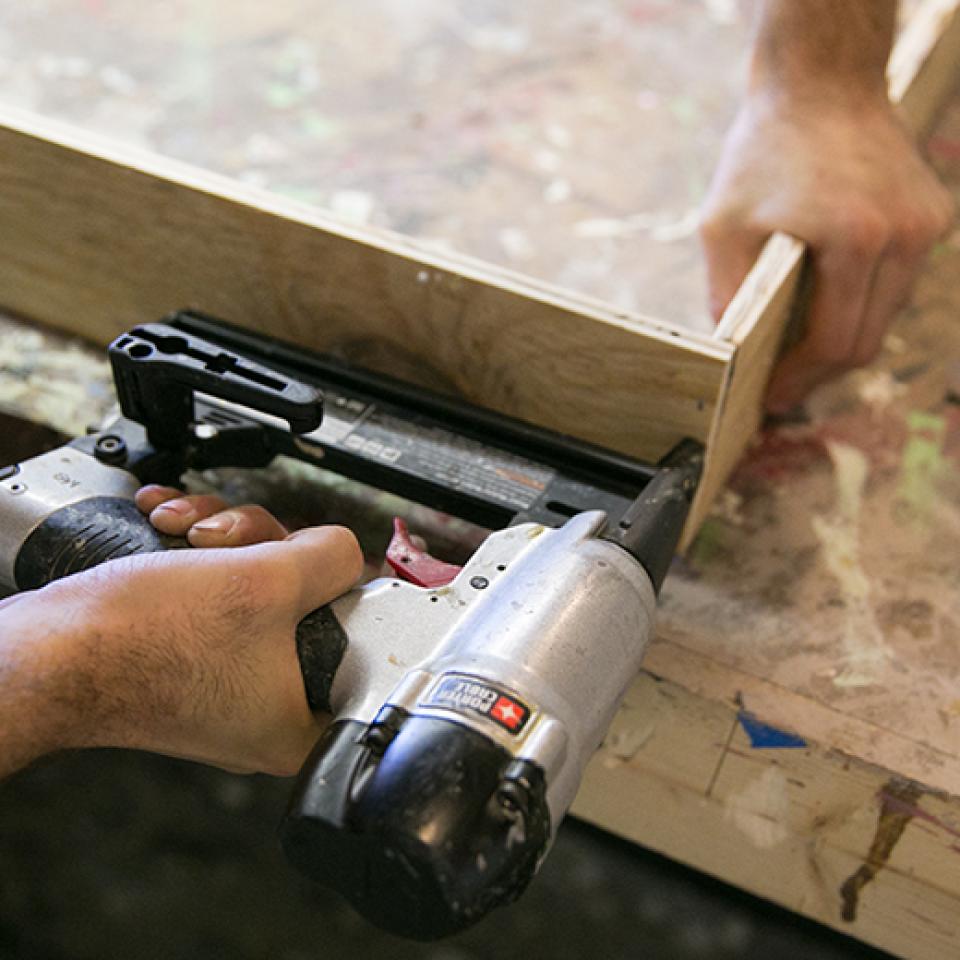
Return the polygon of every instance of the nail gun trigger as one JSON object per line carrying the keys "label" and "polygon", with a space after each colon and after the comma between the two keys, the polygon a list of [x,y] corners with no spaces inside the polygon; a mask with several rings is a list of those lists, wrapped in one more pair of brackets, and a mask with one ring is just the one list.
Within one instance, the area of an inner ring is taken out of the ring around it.
{"label": "nail gun trigger", "polygon": [[400,517],[395,517],[392,537],[386,552],[386,559],[398,577],[418,586],[429,588],[435,588],[448,585],[461,571],[462,567],[438,560],[415,545],[411,537],[406,523]]}

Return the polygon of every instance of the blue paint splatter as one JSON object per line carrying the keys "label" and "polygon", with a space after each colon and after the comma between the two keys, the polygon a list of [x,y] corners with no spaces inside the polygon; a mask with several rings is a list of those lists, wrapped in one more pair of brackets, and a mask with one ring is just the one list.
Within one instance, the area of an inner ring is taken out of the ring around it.
{"label": "blue paint splatter", "polygon": [[759,721],[752,713],[742,709],[737,716],[750,741],[752,748],[799,748],[806,747],[807,743],[802,737],[779,729]]}

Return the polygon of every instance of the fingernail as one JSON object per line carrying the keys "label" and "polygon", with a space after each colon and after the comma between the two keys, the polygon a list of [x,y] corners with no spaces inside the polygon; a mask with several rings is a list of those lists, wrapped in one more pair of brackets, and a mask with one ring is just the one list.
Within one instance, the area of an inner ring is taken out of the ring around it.
{"label": "fingernail", "polygon": [[205,519],[194,524],[191,529],[211,533],[218,533],[226,535],[233,529],[237,522],[235,517],[229,514],[221,514],[216,516]]}
{"label": "fingernail", "polygon": [[194,507],[189,501],[181,499],[175,499],[164,502],[155,508],[156,511],[166,511],[181,516],[187,516],[194,512]]}

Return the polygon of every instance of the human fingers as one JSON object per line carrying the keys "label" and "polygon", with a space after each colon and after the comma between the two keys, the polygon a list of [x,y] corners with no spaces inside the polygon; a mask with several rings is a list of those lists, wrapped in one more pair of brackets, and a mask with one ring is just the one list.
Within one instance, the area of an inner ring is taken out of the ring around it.
{"label": "human fingers", "polygon": [[879,267],[863,320],[849,360],[849,367],[860,367],[871,363],[881,351],[885,334],[894,318],[908,303],[914,286],[923,266],[924,256],[907,258],[887,256]]}
{"label": "human fingers", "polygon": [[208,516],[191,526],[187,534],[188,542],[195,547],[230,547],[245,546],[269,541],[284,540],[290,532],[268,511],[257,504],[226,509]]}
{"label": "human fingers", "polygon": [[953,217],[953,203],[948,193],[931,178],[925,205],[901,218],[876,277],[856,344],[853,349],[852,366],[861,366],[872,362],[880,351],[885,333],[894,317],[907,304],[933,244],[949,230]]}
{"label": "human fingers", "polygon": [[732,228],[725,223],[723,217],[708,215],[701,225],[700,233],[707,269],[710,311],[714,322],[719,322],[734,296],[754,264],[761,251],[767,235],[759,231]]}
{"label": "human fingers", "polygon": [[177,488],[156,484],[149,484],[140,488],[137,492],[134,499],[137,506],[142,512],[148,515],[162,503],[184,496],[183,491]]}
{"label": "human fingers", "polygon": [[355,535],[347,528],[339,526],[321,526],[302,529],[288,536],[284,542],[276,545],[292,557],[300,576],[300,587],[296,610],[298,620],[344,593],[358,580],[363,568],[363,556]]}
{"label": "human fingers", "polygon": [[770,413],[783,414],[804,400],[816,386],[850,366],[880,265],[883,261],[887,238],[882,224],[858,231],[827,248],[813,251],[813,290],[805,334],[800,342],[785,353],[776,366],[767,389],[766,406]]}
{"label": "human fingers", "polygon": [[[193,525],[227,509],[227,504],[221,497],[210,494],[185,495],[180,491],[171,491],[176,495],[168,496],[151,509],[148,514],[151,524],[162,533],[173,536],[185,536]],[[172,488],[160,488],[169,492]],[[154,495],[158,498],[162,495],[158,493]],[[150,497],[142,498],[149,501]]]}
{"label": "human fingers", "polygon": [[138,491],[135,498],[138,507],[150,516],[151,521],[162,532],[173,535],[186,536],[191,545],[198,547],[232,547],[249,545],[271,540],[283,540],[289,533],[287,528],[265,509],[257,505],[228,508],[224,500],[214,495],[186,495],[179,489],[157,485],[148,485]]}

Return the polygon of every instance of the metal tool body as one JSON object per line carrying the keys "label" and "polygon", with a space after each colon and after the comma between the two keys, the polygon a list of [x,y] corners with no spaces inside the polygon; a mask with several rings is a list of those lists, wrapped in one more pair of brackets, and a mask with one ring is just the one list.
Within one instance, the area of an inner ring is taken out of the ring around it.
{"label": "metal tool body", "polygon": [[436,568],[432,587],[386,577],[356,589],[302,621],[296,638],[309,703],[333,719],[302,771],[280,833],[287,856],[309,875],[342,891],[366,917],[394,932],[426,939],[457,931],[523,892],[547,850],[642,658],[652,631],[655,601],[699,476],[701,450],[687,443],[656,468],[318,357],[312,357],[197,315],[179,314],[171,324],[139,327],[110,347],[123,417],[104,431],[0,472],[0,581],[24,590],[117,556],[179,545],[153,531],[131,502],[141,481],[175,482],[188,466],[263,465],[283,451],[497,528],[460,570]]}

